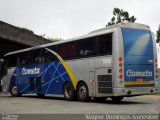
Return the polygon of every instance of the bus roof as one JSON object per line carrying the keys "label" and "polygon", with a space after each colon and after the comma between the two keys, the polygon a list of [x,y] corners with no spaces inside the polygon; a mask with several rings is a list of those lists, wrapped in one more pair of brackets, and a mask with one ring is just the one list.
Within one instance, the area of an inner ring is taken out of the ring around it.
{"label": "bus roof", "polygon": [[50,43],[42,45],[32,47],[24,49],[11,52],[8,53],[3,56],[6,56],[14,54],[28,51],[40,48],[50,47],[49,46],[60,44],[63,43],[65,43],[73,41],[82,39],[92,37],[98,35],[105,34],[105,33],[113,31],[113,29],[118,28],[126,28],[139,29],[150,30],[149,26],[143,24],[135,23],[120,23],[115,25],[109,26],[107,26],[107,27],[92,31],[87,34],[83,36],[78,37],[69,39],[63,41],[53,42],[55,43]]}
{"label": "bus roof", "polygon": [[100,32],[111,29],[116,28],[120,28],[118,27],[123,28],[128,28],[137,29],[141,29],[150,30],[150,27],[146,25],[138,23],[131,23],[127,22],[129,23],[119,23],[115,25],[108,26],[100,29],[95,30],[90,32],[89,34],[92,34]]}

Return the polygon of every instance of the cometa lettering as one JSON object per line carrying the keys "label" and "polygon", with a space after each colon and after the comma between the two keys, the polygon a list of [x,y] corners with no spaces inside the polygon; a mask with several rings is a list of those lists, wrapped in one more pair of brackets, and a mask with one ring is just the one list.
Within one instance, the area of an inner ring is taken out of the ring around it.
{"label": "cometa lettering", "polygon": [[31,69],[23,68],[22,70],[22,74],[25,75],[29,75],[40,74],[40,68],[34,67],[36,68]]}
{"label": "cometa lettering", "polygon": [[129,77],[151,77],[152,76],[152,72],[147,70],[142,72],[140,71],[133,71],[129,69],[129,70],[126,71],[126,75]]}

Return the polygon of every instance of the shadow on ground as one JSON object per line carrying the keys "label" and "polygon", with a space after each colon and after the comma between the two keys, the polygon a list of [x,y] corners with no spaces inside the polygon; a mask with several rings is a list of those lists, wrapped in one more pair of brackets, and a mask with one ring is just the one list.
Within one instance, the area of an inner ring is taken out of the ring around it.
{"label": "shadow on ground", "polygon": [[[112,104],[115,105],[113,104],[118,105],[122,105],[137,104],[152,104],[149,102],[144,101],[146,102],[132,101],[130,100],[132,99],[125,98],[119,103],[114,103],[109,97],[107,100],[101,101],[94,101],[94,99],[92,99],[88,102],[84,102],[87,103],[94,103],[98,104],[96,103],[103,104]],[[32,98],[37,99],[52,100],[56,100],[65,101],[64,96],[63,98],[63,96],[57,96],[59,97],[55,96],[52,95],[50,96],[39,97],[35,95],[24,95],[21,97],[17,97],[20,98],[24,98],[28,99]],[[9,95],[0,95],[0,97],[1,99],[5,97],[6,99],[6,97],[11,98],[16,98]],[[81,102],[77,100],[73,101],[67,101],[65,102]]]}

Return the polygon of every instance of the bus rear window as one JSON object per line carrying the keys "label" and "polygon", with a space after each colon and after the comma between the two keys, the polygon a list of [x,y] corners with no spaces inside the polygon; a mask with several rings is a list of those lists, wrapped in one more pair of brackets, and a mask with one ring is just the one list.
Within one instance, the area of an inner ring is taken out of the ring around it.
{"label": "bus rear window", "polygon": [[137,29],[133,29],[123,28],[122,31],[124,44],[125,54],[128,55],[152,55],[153,53],[153,45],[152,41],[151,32],[147,30]]}

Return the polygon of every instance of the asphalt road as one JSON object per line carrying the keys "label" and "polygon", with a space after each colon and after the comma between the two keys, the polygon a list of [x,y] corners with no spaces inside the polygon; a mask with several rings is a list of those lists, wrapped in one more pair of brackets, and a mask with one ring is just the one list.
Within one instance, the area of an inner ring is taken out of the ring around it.
{"label": "asphalt road", "polygon": [[24,95],[21,97],[12,97],[8,94],[0,94],[0,113],[21,114],[91,114],[89,113],[96,114],[146,114],[158,114],[160,111],[160,96],[156,95],[140,96],[136,97],[124,98],[122,102],[118,104],[113,103],[110,99],[105,100],[107,101],[101,102],[97,102],[93,101],[85,103],[77,101],[67,101],[61,96],[52,96],[54,95],[43,97],[45,98],[39,98],[35,95]]}

